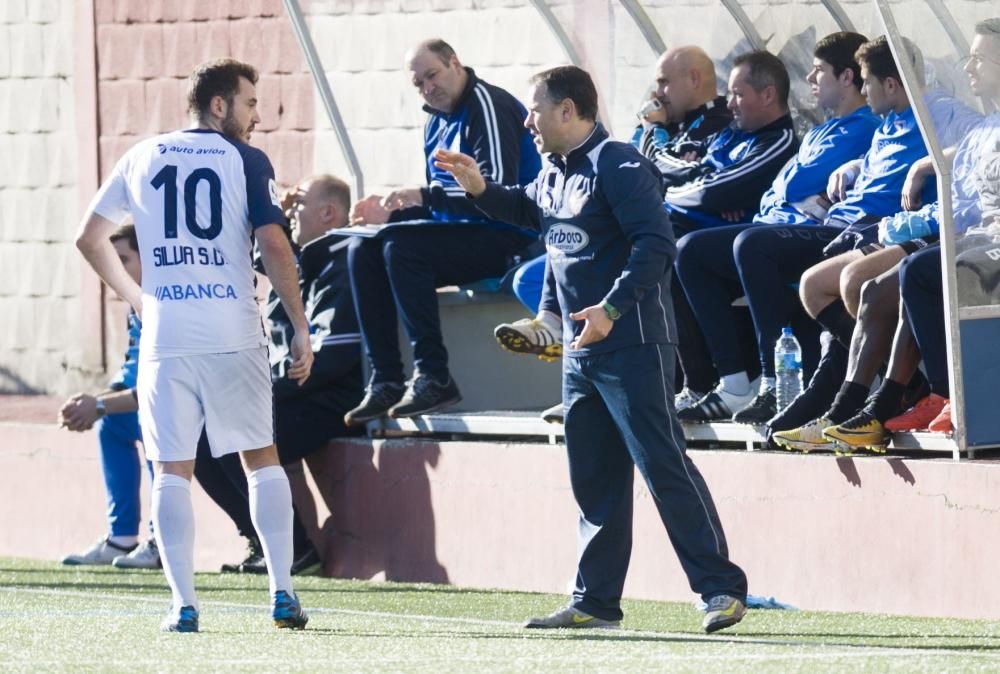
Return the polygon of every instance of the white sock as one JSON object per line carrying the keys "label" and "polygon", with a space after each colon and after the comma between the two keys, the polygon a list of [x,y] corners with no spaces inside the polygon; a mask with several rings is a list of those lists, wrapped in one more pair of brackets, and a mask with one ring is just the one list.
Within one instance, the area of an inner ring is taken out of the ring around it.
{"label": "white sock", "polygon": [[269,575],[271,595],[280,590],[292,593],[291,568],[293,557],[293,547],[292,524],[293,519],[291,491],[285,471],[281,466],[268,466],[252,472],[248,475],[250,510],[252,520],[262,545]]}
{"label": "white sock", "polygon": [[767,390],[774,390],[776,386],[776,377],[771,377],[761,376],[760,392],[763,392]]}
{"label": "white sock", "polygon": [[160,473],[154,478],[152,486],[152,516],[157,544],[165,575],[173,593],[174,611],[183,606],[198,606],[194,585],[193,557],[194,553],[194,516],[189,481],[179,476]]}
{"label": "white sock", "polygon": [[109,542],[117,546],[124,548],[131,548],[138,544],[138,535],[127,536],[111,535],[107,538]]}
{"label": "white sock", "polygon": [[738,396],[744,396],[750,393],[750,383],[746,371],[742,371],[737,373],[721,376],[721,389],[726,392]]}
{"label": "white sock", "polygon": [[546,310],[541,310],[536,316],[536,320],[549,329],[555,335],[561,335],[562,329],[562,317]]}

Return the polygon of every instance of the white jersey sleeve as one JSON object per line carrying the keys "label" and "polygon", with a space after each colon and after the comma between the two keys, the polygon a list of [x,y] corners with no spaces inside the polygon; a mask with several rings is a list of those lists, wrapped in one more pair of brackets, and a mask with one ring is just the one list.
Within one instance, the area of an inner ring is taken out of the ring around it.
{"label": "white jersey sleeve", "polygon": [[92,200],[88,210],[117,224],[121,224],[131,211],[127,188],[127,183],[123,174],[128,160],[128,154],[120,159],[114,168],[111,175],[104,182]]}
{"label": "white jersey sleeve", "polygon": [[251,260],[253,228],[283,221],[271,164],[263,152],[213,131],[198,129],[165,134],[140,142],[124,156],[95,199],[95,212],[118,222],[125,213],[131,213],[136,226],[142,270],[143,306],[143,328],[139,360],[242,351],[267,344],[257,302]]}

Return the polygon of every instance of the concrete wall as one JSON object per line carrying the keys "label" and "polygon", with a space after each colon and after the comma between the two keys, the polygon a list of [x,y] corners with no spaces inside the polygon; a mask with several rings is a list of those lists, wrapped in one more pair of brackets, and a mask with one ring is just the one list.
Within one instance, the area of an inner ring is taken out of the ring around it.
{"label": "concrete wall", "polygon": [[[919,460],[705,450],[690,452],[714,495],[733,559],[747,570],[750,590],[806,609],[995,619],[992,603],[982,599],[1000,592],[992,551],[1000,521],[1000,465],[995,461]],[[312,456],[309,479],[299,470],[290,473],[297,504],[324,556],[327,575],[380,580],[449,583],[459,586],[567,593],[576,562],[576,508],[570,491],[564,446],[497,442],[442,442],[425,439],[336,442]],[[74,434],[43,423],[54,416],[57,400],[22,401],[15,422],[0,411],[0,491],[5,498],[4,526],[0,526],[0,556],[54,559],[85,548],[105,531],[103,486],[93,433]],[[681,601],[694,601],[645,485],[636,480],[633,554],[625,592],[628,597]],[[231,522],[196,488],[196,569],[209,570],[241,558],[243,543]],[[143,512],[148,513],[147,492],[144,487]]]}
{"label": "concrete wall", "polygon": [[0,316],[4,317],[0,335],[0,391],[35,391],[66,386],[72,377],[66,373],[66,359],[74,349],[74,336],[79,333],[74,309],[80,297],[80,260],[71,242],[77,218],[77,185],[75,147],[75,111],[73,87],[74,4],[55,0],[5,0],[0,3],[0,232]]}

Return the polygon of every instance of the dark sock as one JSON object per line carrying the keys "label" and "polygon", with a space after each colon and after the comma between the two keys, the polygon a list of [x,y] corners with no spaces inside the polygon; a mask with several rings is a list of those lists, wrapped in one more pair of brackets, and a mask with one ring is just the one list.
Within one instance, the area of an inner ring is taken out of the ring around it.
{"label": "dark sock", "polygon": [[816,321],[832,334],[842,345],[849,349],[856,321],[847,311],[842,299],[838,298],[817,314]]}
{"label": "dark sock", "polygon": [[931,388],[929,383],[921,371],[917,370],[906,386],[906,393],[904,399],[904,403],[909,401],[911,406],[924,397],[931,393]]}
{"label": "dark sock", "polygon": [[884,422],[897,415],[904,395],[907,389],[905,385],[886,378],[869,403],[866,408],[879,422]]}
{"label": "dark sock", "polygon": [[837,395],[831,407],[824,416],[835,424],[843,423],[861,410],[865,403],[869,388],[857,383],[845,381]]}

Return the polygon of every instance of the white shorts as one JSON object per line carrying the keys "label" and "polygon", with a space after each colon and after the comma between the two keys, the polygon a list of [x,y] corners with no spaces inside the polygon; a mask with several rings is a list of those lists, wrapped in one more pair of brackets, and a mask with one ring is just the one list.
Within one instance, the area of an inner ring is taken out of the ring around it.
{"label": "white shorts", "polygon": [[264,448],[274,443],[271,377],[266,347],[236,352],[165,358],[139,362],[137,386],[139,416],[147,459],[155,461],[182,461],[195,459],[199,436],[204,426],[214,458],[235,452]]}

